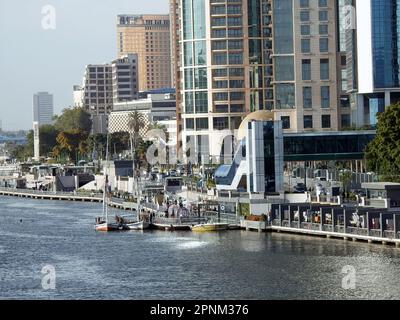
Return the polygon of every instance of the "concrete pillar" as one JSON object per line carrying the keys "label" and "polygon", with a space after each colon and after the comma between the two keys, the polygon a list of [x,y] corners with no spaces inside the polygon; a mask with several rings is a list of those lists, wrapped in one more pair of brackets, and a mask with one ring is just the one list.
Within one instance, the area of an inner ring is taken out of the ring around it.
{"label": "concrete pillar", "polygon": [[390,104],[391,106],[391,102],[390,91],[385,91],[385,108],[389,106]]}
{"label": "concrete pillar", "polygon": [[300,206],[298,206],[298,227],[300,230],[301,226],[301,218],[302,212],[300,210]]}

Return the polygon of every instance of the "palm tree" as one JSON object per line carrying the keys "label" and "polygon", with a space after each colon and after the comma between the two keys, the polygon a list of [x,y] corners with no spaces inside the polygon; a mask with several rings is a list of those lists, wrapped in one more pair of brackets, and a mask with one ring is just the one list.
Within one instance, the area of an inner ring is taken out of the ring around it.
{"label": "palm tree", "polygon": [[135,112],[131,112],[128,116],[128,127],[130,136],[131,150],[133,159],[135,159],[135,151],[139,141],[140,135],[140,130],[146,127],[146,118],[144,114],[137,111],[133,111]]}
{"label": "palm tree", "polygon": [[[133,165],[133,176],[134,186],[138,189],[135,183],[136,178],[135,180],[136,172],[135,163],[136,157],[135,157],[137,145],[140,137],[140,130],[146,127],[146,119],[144,114],[137,111],[133,111],[135,112],[131,112],[128,116],[128,129],[129,129],[131,149]],[[138,212],[140,212],[139,207],[138,208]]]}

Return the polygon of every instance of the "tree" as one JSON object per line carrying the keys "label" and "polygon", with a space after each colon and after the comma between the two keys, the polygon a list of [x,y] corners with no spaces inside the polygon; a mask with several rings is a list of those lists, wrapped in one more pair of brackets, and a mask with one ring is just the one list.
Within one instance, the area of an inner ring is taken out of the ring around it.
{"label": "tree", "polygon": [[376,172],[384,176],[389,181],[400,181],[400,103],[398,103],[388,107],[385,112],[379,114],[378,117],[377,134],[375,139],[367,146],[366,155],[368,169]]}
{"label": "tree", "polygon": [[90,114],[86,112],[83,108],[76,107],[74,108],[67,108],[63,110],[61,116],[55,116],[55,128],[60,132],[72,132],[77,130],[85,133],[89,135],[91,130],[92,124],[91,118]]}
{"label": "tree", "polygon": [[127,132],[116,132],[111,134],[110,135],[110,139],[109,144],[110,142],[110,149],[113,154],[114,150],[119,155],[122,151],[129,150],[130,144],[130,134]]}
{"label": "tree", "polygon": [[130,137],[130,141],[132,154],[135,164],[136,158],[136,148],[137,148],[140,137],[140,131],[144,129],[145,128],[147,124],[146,117],[144,114],[137,111],[136,111],[129,113],[128,120],[128,125]]}
{"label": "tree", "polygon": [[39,130],[40,142],[40,155],[46,156],[50,153],[51,153],[54,148],[57,144],[57,137],[59,133],[59,131],[52,125],[42,125]]}
{"label": "tree", "polygon": [[64,152],[68,154],[70,161],[74,162],[77,160],[78,152],[82,155],[87,155],[88,151],[89,151],[89,147],[87,143],[87,139],[88,137],[86,132],[78,130],[74,130],[70,132],[60,132],[57,137],[57,142],[58,144],[53,150],[54,155],[57,156],[61,155]]}

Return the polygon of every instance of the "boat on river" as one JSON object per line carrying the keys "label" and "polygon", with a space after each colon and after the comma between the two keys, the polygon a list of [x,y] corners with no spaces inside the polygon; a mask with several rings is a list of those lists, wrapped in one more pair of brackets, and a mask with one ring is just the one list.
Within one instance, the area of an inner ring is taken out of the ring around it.
{"label": "boat on river", "polygon": [[145,219],[139,220],[138,216],[134,215],[123,215],[121,216],[116,216],[116,218],[117,222],[121,225],[123,230],[144,230],[149,228],[150,227],[150,223],[144,220]]}
{"label": "boat on river", "polygon": [[195,232],[207,232],[224,231],[229,229],[229,225],[226,223],[205,223],[201,224],[198,224],[191,227],[191,230]]}

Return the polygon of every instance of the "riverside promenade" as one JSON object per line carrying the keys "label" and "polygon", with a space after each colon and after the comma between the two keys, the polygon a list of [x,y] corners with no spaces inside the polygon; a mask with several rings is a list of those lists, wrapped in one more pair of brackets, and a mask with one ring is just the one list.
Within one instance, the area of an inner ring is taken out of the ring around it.
{"label": "riverside promenade", "polygon": [[[400,248],[400,211],[387,211],[383,209],[373,208],[345,207],[312,203],[296,205],[285,204],[273,205],[271,213],[267,221],[249,221],[242,218],[237,226],[245,230],[251,230],[271,232],[282,232],[331,238],[337,238],[354,241],[365,241],[370,243],[393,244]],[[16,189],[0,188],[0,195],[32,199],[102,203],[102,193],[69,193]],[[112,198],[108,206],[121,210],[135,211],[138,205],[133,202],[126,202],[122,199]],[[149,203],[141,204],[143,209],[152,212],[160,211],[156,205]]]}
{"label": "riverside promenade", "polygon": [[[103,203],[103,195],[100,193],[92,193],[88,192],[84,193],[79,192],[75,193],[71,192],[62,192],[42,191],[34,190],[20,189],[0,188],[0,196],[6,196],[44,200],[67,201],[82,202],[86,202]],[[113,199],[109,202],[109,206],[122,210],[136,210],[136,203],[130,202],[126,202],[121,199],[117,198],[111,198]]]}
{"label": "riverside promenade", "polygon": [[266,221],[253,221],[241,220],[241,228],[248,230],[266,231],[275,232],[283,232],[331,238],[337,238],[354,241],[365,241],[370,243],[393,244],[400,248],[400,208],[396,211],[389,211],[385,209],[369,207],[349,207],[329,205],[325,205],[313,203],[306,204],[285,204],[273,205],[269,216]]}

